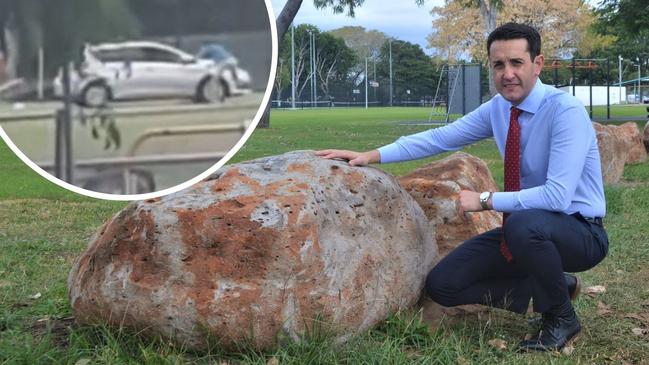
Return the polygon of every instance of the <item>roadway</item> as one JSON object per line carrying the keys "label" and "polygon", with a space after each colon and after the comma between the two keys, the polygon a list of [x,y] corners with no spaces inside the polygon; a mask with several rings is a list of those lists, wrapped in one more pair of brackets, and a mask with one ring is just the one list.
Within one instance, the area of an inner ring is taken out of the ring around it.
{"label": "roadway", "polygon": [[[238,142],[242,135],[242,130],[235,131],[186,135],[175,134],[158,136],[138,145],[136,152],[132,150],[142,135],[153,130],[168,129],[181,129],[241,123],[252,120],[259,109],[263,95],[260,91],[226,99],[223,103],[215,104],[194,103],[190,100],[167,100],[119,102],[111,105],[111,112],[115,114],[114,122],[120,134],[121,143],[119,147],[104,148],[106,132],[97,127],[99,138],[93,138],[92,125],[98,126],[102,122],[96,117],[88,117],[84,123],[79,123],[81,114],[89,116],[93,110],[77,108],[73,109],[73,120],[72,147],[74,159],[78,161],[86,161],[96,159],[124,158],[130,155],[160,157],[183,154],[205,155],[210,153],[227,152]],[[55,138],[54,117],[56,110],[62,107],[61,101],[44,101],[40,102],[0,103],[0,125],[18,148],[31,160],[41,165],[51,164],[54,157]],[[187,162],[147,167],[155,177],[157,190],[179,184],[199,174],[219,160],[210,161]],[[88,175],[88,171],[79,171],[76,176]],[[75,185],[82,186],[85,181],[75,181]]]}

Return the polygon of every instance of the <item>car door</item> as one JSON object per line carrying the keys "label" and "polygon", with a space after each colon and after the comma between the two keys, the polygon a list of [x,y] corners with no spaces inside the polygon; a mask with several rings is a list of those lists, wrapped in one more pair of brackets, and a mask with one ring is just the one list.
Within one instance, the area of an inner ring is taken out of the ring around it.
{"label": "car door", "polygon": [[146,79],[146,70],[142,64],[144,56],[141,50],[137,47],[122,47],[117,49],[108,51],[105,50],[101,52],[105,68],[104,77],[107,80],[115,99],[129,99],[140,98],[147,94],[146,83],[142,80]]}
{"label": "car door", "polygon": [[134,84],[134,90],[137,90],[137,98],[151,98],[164,97],[169,95],[167,84],[165,80],[166,71],[165,62],[161,61],[159,56],[155,52],[151,52],[149,46],[138,46],[133,48],[136,52],[138,58],[132,61],[130,67]]}
{"label": "car door", "polygon": [[182,57],[182,54],[170,51],[166,49],[153,47],[146,47],[144,52],[151,68],[151,86],[156,88],[156,92],[164,96],[181,96],[185,97],[194,95],[196,86],[201,77],[205,72],[204,68],[194,68],[192,60]]}
{"label": "car door", "polygon": [[113,47],[94,47],[91,51],[93,57],[96,57],[96,61],[87,60],[87,71],[92,75],[98,76],[106,82],[110,89],[114,99],[125,99],[137,94],[136,85],[130,65],[131,61],[134,57],[133,53],[129,48]]}

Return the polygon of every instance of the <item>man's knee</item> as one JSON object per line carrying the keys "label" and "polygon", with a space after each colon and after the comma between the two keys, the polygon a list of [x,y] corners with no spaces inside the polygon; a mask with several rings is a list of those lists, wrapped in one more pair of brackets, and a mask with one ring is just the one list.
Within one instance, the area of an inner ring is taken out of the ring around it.
{"label": "man's knee", "polygon": [[507,219],[504,228],[504,237],[509,249],[514,255],[529,252],[529,245],[534,242],[543,241],[548,239],[544,223],[548,214],[554,214],[551,212],[535,209],[512,212]]}
{"label": "man's knee", "polygon": [[457,291],[449,280],[449,276],[440,274],[434,267],[427,276],[425,284],[425,289],[427,294],[432,300],[441,305],[449,307],[454,305],[455,295]]}
{"label": "man's knee", "polygon": [[551,212],[537,209],[531,209],[529,210],[524,210],[511,213],[507,219],[504,228],[505,238],[508,242],[511,238],[513,240],[517,238],[526,238],[532,235],[537,235],[542,233],[542,229],[540,229],[543,225],[544,218],[543,216],[547,214],[551,214]]}

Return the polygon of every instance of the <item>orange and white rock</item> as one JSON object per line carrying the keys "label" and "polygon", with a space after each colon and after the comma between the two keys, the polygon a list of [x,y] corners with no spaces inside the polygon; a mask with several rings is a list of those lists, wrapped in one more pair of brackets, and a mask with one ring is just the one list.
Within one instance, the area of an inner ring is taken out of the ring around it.
{"label": "orange and white rock", "polygon": [[399,178],[400,183],[413,197],[423,209],[435,234],[441,258],[464,241],[476,235],[498,227],[502,224],[502,215],[494,211],[468,213],[466,220],[458,215],[457,204],[460,190],[469,190],[477,192],[489,191],[496,192],[498,188],[486,163],[474,156],[463,152],[456,152],[450,156],[417,169],[405,176]]}
{"label": "orange and white rock", "polygon": [[624,167],[629,155],[629,147],[618,132],[616,126],[603,125],[598,123],[593,123],[596,133],[601,162],[601,167],[603,178],[603,183],[608,184],[617,183],[622,178]]}
{"label": "orange and white rock", "polygon": [[628,155],[625,163],[630,164],[641,163],[647,161],[647,152],[645,148],[640,130],[635,122],[627,122],[617,127],[617,130],[621,137],[626,143],[628,147]]}
{"label": "orange and white rock", "polygon": [[181,192],[157,199],[132,203],[102,226],[73,267],[68,280],[70,302],[77,321],[83,324],[99,323],[127,327],[166,338],[194,349],[205,348],[209,338],[216,338],[226,349],[247,340],[260,349],[275,345],[283,335],[297,340],[318,321],[331,329],[341,341],[378,323],[394,312],[411,306],[419,298],[425,277],[436,259],[437,248],[423,211],[393,177],[374,167],[349,167],[346,162],[325,160],[307,152],[294,152],[226,167],[209,179]]}

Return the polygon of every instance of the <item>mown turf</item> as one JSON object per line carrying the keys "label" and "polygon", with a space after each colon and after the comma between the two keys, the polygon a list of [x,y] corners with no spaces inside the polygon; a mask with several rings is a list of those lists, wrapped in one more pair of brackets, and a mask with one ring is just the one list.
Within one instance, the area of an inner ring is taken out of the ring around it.
{"label": "mown turf", "polygon": [[[521,317],[494,309],[469,315],[431,330],[417,310],[396,314],[373,330],[364,333],[344,345],[336,345],[324,330],[313,329],[302,343],[288,342],[275,349],[260,353],[243,346],[238,352],[222,352],[217,347],[206,353],[193,353],[156,339],[146,339],[124,330],[73,326],[67,295],[66,280],[70,266],[99,225],[127,203],[101,201],[72,194],[43,179],[20,162],[4,144],[0,145],[0,364],[74,364],[78,362],[117,364],[247,363],[256,364],[490,364],[550,363],[559,364],[643,363],[649,352],[649,335],[635,335],[633,329],[649,329],[649,267],[649,231],[647,227],[649,204],[649,163],[627,166],[622,183],[606,187],[608,214],[605,222],[611,241],[609,257],[596,268],[582,275],[586,286],[603,285],[606,293],[582,297],[575,303],[585,329],[571,354],[518,354],[512,348],[530,329]],[[233,161],[240,161],[299,149],[344,148],[362,150],[388,143],[402,135],[424,130],[424,126],[407,126],[397,123],[404,120],[427,120],[430,110],[418,108],[378,108],[374,109],[324,109],[312,111],[273,111],[270,129],[256,131]],[[485,141],[464,150],[485,159],[499,184],[502,180],[502,163],[492,141]],[[379,166],[394,174],[404,174],[428,160]],[[501,351],[488,343],[496,338],[506,341],[508,347]]]}

